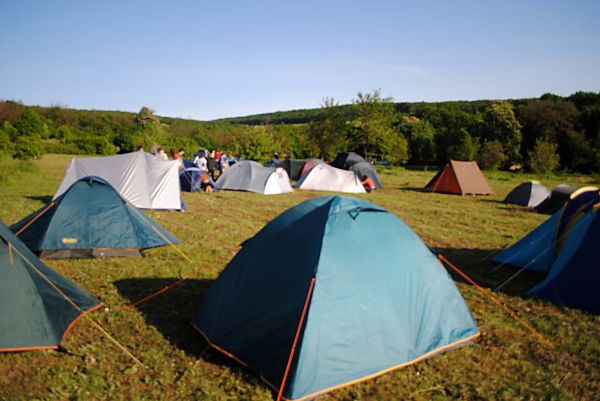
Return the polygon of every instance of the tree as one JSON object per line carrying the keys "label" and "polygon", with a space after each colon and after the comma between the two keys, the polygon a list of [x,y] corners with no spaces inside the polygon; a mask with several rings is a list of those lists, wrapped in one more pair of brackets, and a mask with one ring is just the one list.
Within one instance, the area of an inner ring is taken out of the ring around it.
{"label": "tree", "polygon": [[520,149],[522,137],[521,134],[521,126],[514,113],[513,107],[509,102],[503,101],[498,101],[490,104],[484,114],[483,119],[481,136],[484,141],[490,141],[497,140],[503,145],[504,153],[507,157],[509,162],[520,161]]}
{"label": "tree", "polygon": [[308,134],[309,138],[316,146],[318,150],[320,159],[331,160],[338,152],[343,150],[346,146],[346,129],[345,122],[341,113],[338,105],[333,98],[324,98],[320,110],[320,119],[310,123]]}
{"label": "tree", "polygon": [[409,159],[410,163],[422,164],[426,164],[435,162],[435,144],[434,139],[436,132],[435,128],[427,121],[413,116],[406,116],[403,117],[399,126],[399,130],[408,141],[409,151],[410,156]]}
{"label": "tree", "polygon": [[30,136],[33,135],[37,135],[43,139],[47,139],[49,136],[49,129],[47,124],[45,120],[31,108],[27,108],[21,115],[15,124],[15,128],[16,128],[20,135]]}
{"label": "tree", "polygon": [[558,145],[540,139],[538,139],[533,151],[529,153],[529,162],[530,168],[534,173],[543,174],[554,172],[559,167],[560,158],[557,152]]}
{"label": "tree", "polygon": [[277,149],[274,138],[271,132],[268,132],[264,126],[249,126],[243,130],[237,131],[233,139],[232,145],[234,153],[248,159],[264,162],[270,158]]}
{"label": "tree", "polygon": [[461,129],[453,134],[451,141],[451,144],[448,148],[448,158],[450,159],[470,161],[474,158],[476,151],[471,135],[464,129]]}
{"label": "tree", "polygon": [[[349,146],[359,152],[367,159],[371,156],[384,156],[400,141],[397,137],[402,135],[394,130],[393,125],[396,120],[397,116],[391,97],[382,98],[380,92],[376,90],[371,94],[364,94],[359,92],[356,99],[352,101],[353,109],[353,118],[350,122],[350,129],[348,134]],[[397,160],[406,160],[407,153],[396,156]]]}
{"label": "tree", "polygon": [[476,158],[479,165],[482,169],[487,170],[494,170],[498,169],[501,164],[506,160],[506,156],[503,152],[503,147],[501,143],[497,140],[492,140],[484,143],[479,150]]}
{"label": "tree", "polygon": [[37,135],[34,134],[30,135],[21,135],[16,139],[14,147],[13,156],[14,158],[22,160],[27,160],[36,159],[40,158],[43,153],[43,144],[41,138]]}

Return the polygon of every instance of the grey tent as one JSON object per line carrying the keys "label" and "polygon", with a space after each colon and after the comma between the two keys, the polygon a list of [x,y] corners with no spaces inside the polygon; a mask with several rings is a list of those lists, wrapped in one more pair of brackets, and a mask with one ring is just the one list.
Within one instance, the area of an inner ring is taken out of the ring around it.
{"label": "grey tent", "polygon": [[359,162],[354,164],[350,166],[349,170],[354,172],[358,176],[361,181],[364,176],[366,176],[372,179],[376,188],[379,189],[383,187],[377,175],[375,168],[368,162],[364,161],[365,162]]}
{"label": "grey tent", "polygon": [[516,187],[507,195],[503,201],[504,203],[515,204],[528,207],[536,207],[550,196],[550,194],[546,187],[537,181],[529,181],[521,184]]}
{"label": "grey tent", "polygon": [[363,157],[358,154],[354,152],[345,152],[343,153],[339,153],[334,160],[329,164],[334,167],[349,170],[351,166],[357,163],[363,162],[367,162]]}
{"label": "grey tent", "polygon": [[304,164],[305,164],[306,160],[297,160],[286,158],[278,166],[282,168],[287,172],[290,179],[297,180],[300,178]]}
{"label": "grey tent", "polygon": [[281,168],[273,168],[265,167],[256,162],[244,160],[234,164],[227,169],[218,179],[216,184],[218,189],[227,190],[233,190],[254,192],[262,194],[279,194],[293,191],[290,184],[287,172]]}
{"label": "grey tent", "polygon": [[535,210],[539,213],[552,214],[559,210],[563,205],[569,198],[572,193],[575,192],[575,188],[565,184],[561,184],[554,187],[549,197],[544,201],[537,206]]}

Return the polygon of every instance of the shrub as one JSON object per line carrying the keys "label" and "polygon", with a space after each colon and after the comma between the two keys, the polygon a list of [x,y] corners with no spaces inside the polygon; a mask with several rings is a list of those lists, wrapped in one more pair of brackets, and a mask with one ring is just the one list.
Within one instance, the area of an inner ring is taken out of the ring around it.
{"label": "shrub", "polygon": [[41,139],[38,135],[21,135],[16,139],[14,148],[13,157],[20,160],[28,160],[40,158],[43,153],[44,148]]}
{"label": "shrub", "polygon": [[529,153],[529,164],[532,172],[540,174],[547,174],[556,171],[559,166],[560,159],[557,151],[558,145],[545,141],[537,138],[534,150]]}
{"label": "shrub", "polygon": [[497,140],[485,142],[479,151],[477,157],[477,161],[480,167],[485,170],[496,170],[501,164],[507,160],[507,157],[504,153],[502,144]]}

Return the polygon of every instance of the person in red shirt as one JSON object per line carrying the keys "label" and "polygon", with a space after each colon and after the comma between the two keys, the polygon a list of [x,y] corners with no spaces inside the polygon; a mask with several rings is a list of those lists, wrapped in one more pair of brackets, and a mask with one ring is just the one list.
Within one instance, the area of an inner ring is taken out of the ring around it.
{"label": "person in red shirt", "polygon": [[370,193],[371,192],[376,188],[372,179],[365,175],[363,175],[361,182],[361,183],[364,187],[366,191]]}

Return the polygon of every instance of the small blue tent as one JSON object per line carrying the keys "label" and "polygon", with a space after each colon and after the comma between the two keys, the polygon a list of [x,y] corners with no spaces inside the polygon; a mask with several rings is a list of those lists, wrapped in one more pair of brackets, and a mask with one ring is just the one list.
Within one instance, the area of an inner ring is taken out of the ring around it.
{"label": "small blue tent", "polygon": [[139,210],[125,201],[109,183],[99,177],[85,177],[75,182],[68,190],[48,205],[13,225],[11,229],[31,250],[47,258],[78,258],[108,256],[141,256],[141,250],[179,242],[172,235]]}
{"label": "small blue tent", "polygon": [[597,188],[583,188],[573,193],[566,204],[550,218],[514,245],[493,257],[493,261],[536,271],[547,274],[545,279],[529,291],[529,295],[536,296],[557,303],[593,312],[600,313],[600,294],[596,291],[600,281],[600,270],[599,266],[600,250],[598,239],[600,235],[600,193]]}
{"label": "small blue tent", "polygon": [[[283,387],[283,397],[292,400],[301,400],[405,366],[469,341],[478,335],[478,329],[463,299],[443,266],[422,241],[407,225],[381,207],[357,198],[334,196],[308,200],[288,210],[270,222],[257,234],[243,244],[241,249],[209,289],[191,321],[212,346],[234,358],[258,373],[274,390]],[[282,383],[296,332],[300,333],[287,380]]]}

